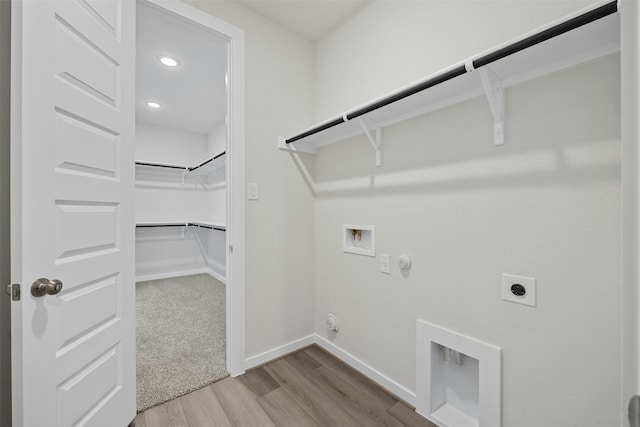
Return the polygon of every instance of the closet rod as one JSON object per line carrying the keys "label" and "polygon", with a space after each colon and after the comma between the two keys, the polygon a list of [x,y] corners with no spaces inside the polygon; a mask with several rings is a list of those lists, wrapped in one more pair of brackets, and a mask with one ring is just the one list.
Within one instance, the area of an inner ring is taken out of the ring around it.
{"label": "closet rod", "polygon": [[474,68],[478,68],[486,65],[530,47],[595,21],[617,12],[617,0],[600,7],[543,31],[507,46],[473,61]]}
{"label": "closet rod", "polygon": [[379,101],[364,107],[352,113],[346,115],[348,121],[349,120],[353,119],[408,97],[422,91],[440,84],[466,73],[466,69],[464,65],[461,65],[455,68],[426,81],[406,89],[398,93],[392,95]]}
{"label": "closet rod", "polygon": [[286,140],[285,142],[288,144],[304,138],[330,128],[336,126],[345,122],[345,118],[341,117],[326,123],[317,126],[307,131]]}
{"label": "closet rod", "polygon": [[173,223],[169,224],[136,224],[136,228],[147,228],[166,227],[183,227],[187,224],[181,223]]}
{"label": "closet rod", "polygon": [[226,229],[218,227],[205,224],[193,223],[189,223],[186,225],[190,226],[194,226],[207,229],[218,231],[226,232]]}
{"label": "closet rod", "polygon": [[[496,50],[472,61],[473,68],[479,68],[530,47],[615,13],[618,9],[617,0],[611,2],[528,37]],[[302,133],[285,140],[286,145],[304,138],[318,133],[403,99],[432,87],[453,79],[470,71],[466,69],[464,64],[448,70],[426,81],[418,83],[401,91],[347,114],[309,129]]]}
{"label": "closet rod", "polygon": [[226,154],[226,151],[224,151],[220,153],[209,159],[194,167],[189,167],[188,169],[190,172],[195,170],[199,168],[204,166],[214,160]]}
{"label": "closet rod", "polygon": [[182,170],[186,170],[190,169],[188,167],[172,165],[160,164],[153,163],[147,162],[142,162],[136,161],[135,163],[136,165],[147,166],[158,167],[176,169]]}
{"label": "closet rod", "polygon": [[136,228],[147,228],[170,227],[179,227],[192,226],[212,230],[226,232],[226,229],[221,227],[208,225],[204,224],[194,223],[168,223],[164,224],[136,224]]}

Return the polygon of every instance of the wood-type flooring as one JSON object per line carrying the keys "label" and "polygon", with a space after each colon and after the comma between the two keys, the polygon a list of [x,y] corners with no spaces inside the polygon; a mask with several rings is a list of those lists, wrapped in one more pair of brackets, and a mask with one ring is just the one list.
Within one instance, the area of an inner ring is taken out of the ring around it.
{"label": "wood-type flooring", "polygon": [[279,426],[303,427],[352,426],[435,427],[437,426],[419,415],[411,408],[345,364],[315,345],[302,350],[249,371],[242,376],[226,378],[211,385],[138,414],[130,427],[177,427],[234,426],[260,427]]}

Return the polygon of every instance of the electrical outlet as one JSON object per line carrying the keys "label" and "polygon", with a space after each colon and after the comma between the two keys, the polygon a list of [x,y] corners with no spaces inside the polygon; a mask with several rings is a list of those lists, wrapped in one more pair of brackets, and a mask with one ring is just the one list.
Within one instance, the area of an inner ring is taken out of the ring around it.
{"label": "electrical outlet", "polygon": [[390,255],[386,254],[380,254],[380,270],[381,272],[386,274],[390,274]]}
{"label": "electrical outlet", "polygon": [[522,304],[534,307],[536,306],[536,279],[528,277],[506,274],[502,274],[502,299],[506,301]]}

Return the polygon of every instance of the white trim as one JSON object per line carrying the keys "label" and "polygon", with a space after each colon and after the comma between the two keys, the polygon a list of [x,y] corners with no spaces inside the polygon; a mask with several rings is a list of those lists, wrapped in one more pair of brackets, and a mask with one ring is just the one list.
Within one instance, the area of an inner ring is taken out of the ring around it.
{"label": "white trim", "polygon": [[313,334],[289,343],[264,352],[248,358],[245,361],[245,368],[250,369],[264,364],[316,343],[317,339],[317,335]]}
{"label": "white trim", "polygon": [[137,282],[141,282],[153,280],[159,280],[192,275],[201,274],[208,274],[224,284],[226,287],[226,279],[221,275],[208,268],[202,268],[198,269],[186,270],[144,275],[136,276],[135,281]]}
{"label": "white trim", "polygon": [[196,8],[176,0],[145,0],[149,3],[168,12],[210,29],[229,41],[228,58],[229,93],[227,113],[228,133],[226,164],[228,178],[226,247],[233,247],[233,253],[227,252],[226,271],[228,284],[226,295],[226,315],[227,371],[234,376],[244,373],[245,353],[244,290],[244,236],[245,232],[244,211],[244,31]]}
{"label": "white trim", "polygon": [[333,343],[316,334],[315,341],[319,346],[370,379],[389,392],[393,394],[407,403],[415,407],[416,397],[415,392],[392,379],[350,353],[342,349]]}
{"label": "white trim", "polygon": [[214,278],[219,281],[226,286],[227,282],[225,277],[209,268],[205,270],[205,272]]}

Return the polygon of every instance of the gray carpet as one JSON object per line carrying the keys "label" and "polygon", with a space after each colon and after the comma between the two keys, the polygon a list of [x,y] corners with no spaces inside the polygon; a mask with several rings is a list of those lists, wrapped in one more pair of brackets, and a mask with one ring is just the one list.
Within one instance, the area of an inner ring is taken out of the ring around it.
{"label": "gray carpet", "polygon": [[225,287],[222,283],[206,274],[201,274],[176,278],[141,282],[136,284],[137,364],[137,408],[139,412],[203,387],[227,376],[225,346]]}

